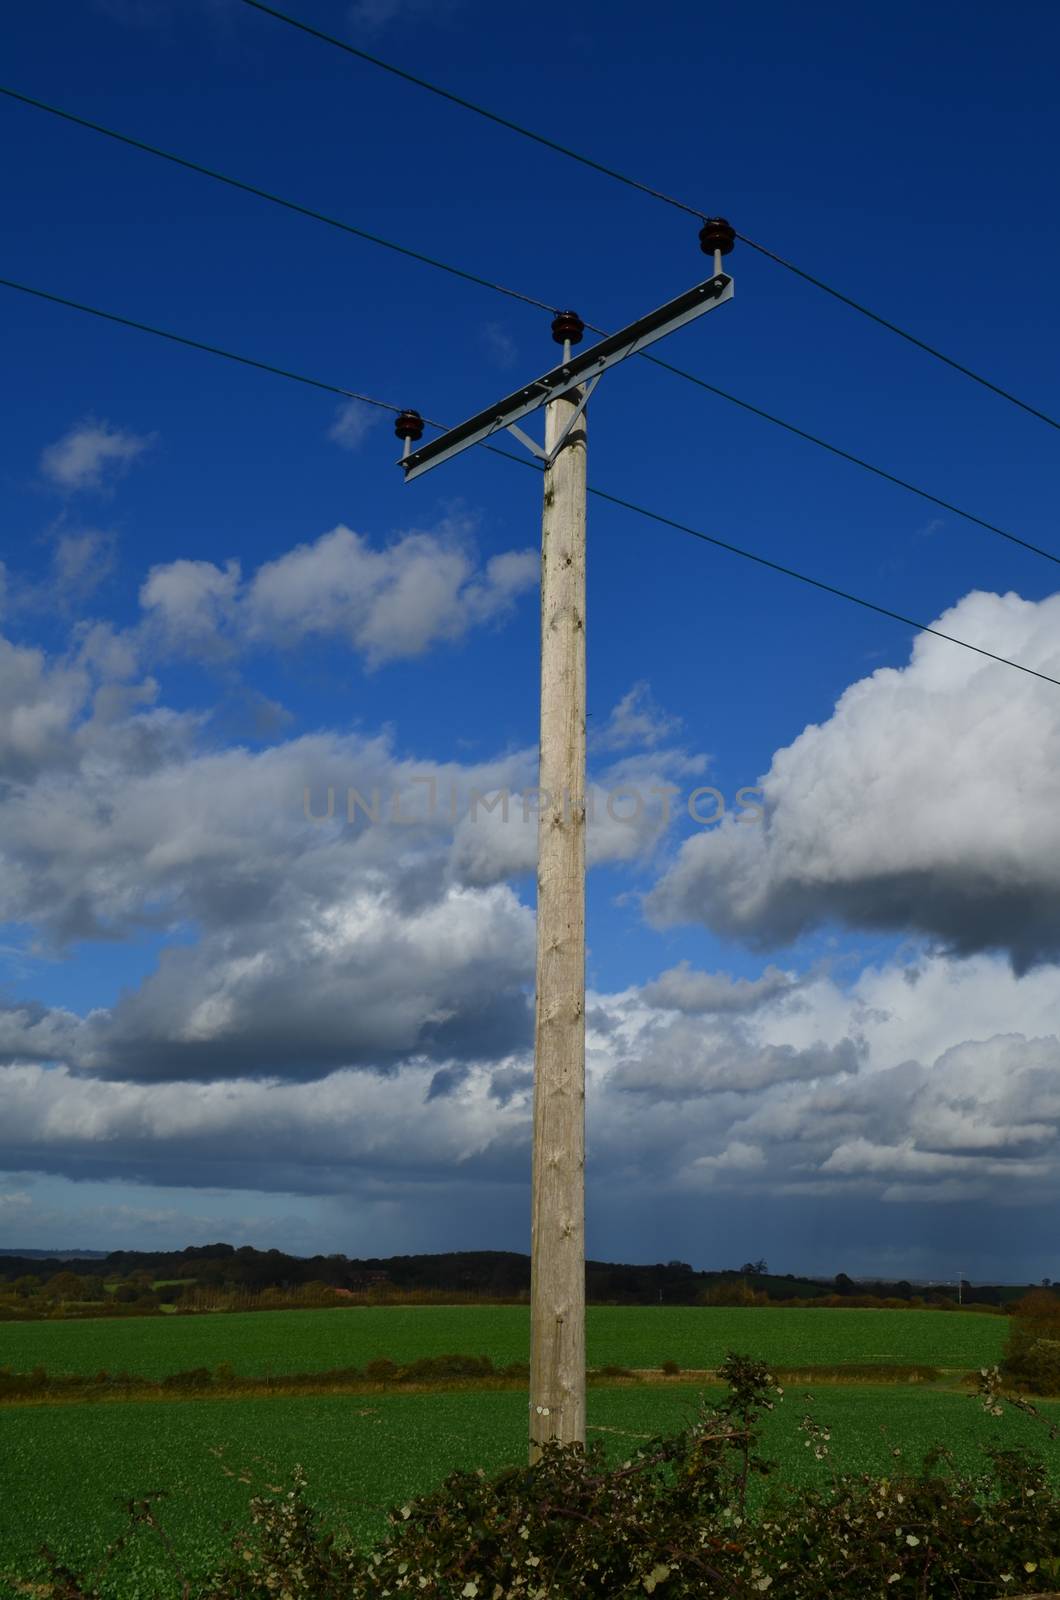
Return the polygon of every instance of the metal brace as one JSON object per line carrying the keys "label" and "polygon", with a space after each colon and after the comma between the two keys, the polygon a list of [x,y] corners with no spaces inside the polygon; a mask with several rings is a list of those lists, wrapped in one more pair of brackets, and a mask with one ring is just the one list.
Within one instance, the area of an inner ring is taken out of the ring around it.
{"label": "metal brace", "polygon": [[601,378],[603,374],[598,372],[585,386],[580,400],[551,452],[547,452],[543,449],[515,423],[508,424],[507,430],[514,436],[539,459],[544,462],[547,468],[553,465]]}
{"label": "metal brace", "polygon": [[[575,355],[569,353],[569,340],[564,339],[564,357],[561,363],[509,395],[402,457],[401,463],[406,484],[468,448],[517,423],[553,399],[563,395],[721,305],[734,296],[734,280],[722,271],[695,285],[662,306]],[[547,459],[539,447],[528,444],[525,434],[515,434],[542,462]],[[562,313],[553,321],[562,322],[567,313]],[[715,227],[708,240],[713,246]]]}

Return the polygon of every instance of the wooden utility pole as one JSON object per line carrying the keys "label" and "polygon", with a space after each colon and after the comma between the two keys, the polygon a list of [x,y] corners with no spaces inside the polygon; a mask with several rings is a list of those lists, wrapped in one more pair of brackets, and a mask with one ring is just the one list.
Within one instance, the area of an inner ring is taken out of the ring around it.
{"label": "wooden utility pole", "polygon": [[[422,446],[424,419],[413,409],[398,413],[394,431],[404,445],[400,464],[407,482],[506,429],[544,463],[541,599],[541,714],[539,784],[536,999],[532,1178],[530,1459],[533,1464],[546,1442],[585,1443],[584,1107],[585,1103],[585,627],[586,401],[605,372],[733,297],[733,280],[722,269],[722,257],[732,250],[736,233],[724,218],[711,218],[699,230],[700,247],[713,261],[714,275],[579,354],[571,355],[586,327],[574,311],[558,311],[552,322],[552,338],[564,346],[562,363]],[[544,450],[518,424],[544,406],[546,415]]]}
{"label": "wooden utility pole", "polygon": [[535,1043],[532,1175],[531,1274],[530,1463],[547,1440],[585,1443],[584,1109],[585,1105],[585,773],[586,679],[585,614],[586,414],[574,416],[582,394],[577,388],[550,401],[546,407],[545,448],[548,457],[562,440],[544,475],[541,586],[541,665]]}

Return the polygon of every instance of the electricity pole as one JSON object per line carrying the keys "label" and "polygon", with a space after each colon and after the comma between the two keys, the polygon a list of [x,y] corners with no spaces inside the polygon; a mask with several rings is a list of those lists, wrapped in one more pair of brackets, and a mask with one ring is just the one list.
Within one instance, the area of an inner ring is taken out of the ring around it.
{"label": "electricity pole", "polygon": [[531,1462],[546,1439],[585,1443],[584,1109],[585,1095],[585,809],[586,677],[585,614],[586,411],[567,429],[582,393],[576,389],[548,402],[545,417],[545,448],[552,461],[545,471],[542,529],[541,610],[541,665],[533,1155],[532,1160],[530,1410]]}
{"label": "electricity pole", "polygon": [[[530,1461],[536,1461],[546,1441],[585,1444],[585,1260],[584,1241],[586,672],[585,573],[587,402],[604,371],[732,297],[733,281],[722,269],[722,256],[732,250],[735,235],[728,222],[710,218],[700,232],[701,249],[713,258],[714,276],[573,358],[570,349],[583,337],[584,325],[574,312],[559,312],[552,323],[553,338],[564,346],[561,365],[415,451],[425,424],[417,411],[404,411],[395,419],[406,482],[505,428],[544,462],[541,591],[541,668],[531,1254]],[[524,433],[517,423],[544,406],[545,449]]]}

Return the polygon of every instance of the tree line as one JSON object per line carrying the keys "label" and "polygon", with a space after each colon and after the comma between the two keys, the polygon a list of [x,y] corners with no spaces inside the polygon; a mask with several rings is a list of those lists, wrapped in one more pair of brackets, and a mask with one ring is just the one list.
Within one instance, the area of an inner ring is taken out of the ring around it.
{"label": "tree line", "polygon": [[[155,1297],[160,1303],[179,1302],[192,1287],[200,1296],[210,1292],[298,1295],[309,1288],[376,1297],[447,1293],[470,1298],[521,1300],[530,1293],[530,1257],[517,1252],[466,1251],[356,1259],[339,1253],[305,1257],[218,1242],[169,1252],[118,1251],[98,1259],[79,1258],[75,1264],[34,1257],[0,1256],[0,1280],[5,1298],[48,1298],[119,1304]],[[586,1262],[586,1289],[589,1302],[615,1304],[862,1304],[880,1302],[941,1305],[961,1300],[985,1307],[1002,1307],[1026,1292],[1028,1285],[949,1285],[917,1286],[907,1280],[864,1282],[840,1272],[829,1279],[770,1273],[764,1258],[727,1268],[699,1271],[680,1259],[648,1264]]]}

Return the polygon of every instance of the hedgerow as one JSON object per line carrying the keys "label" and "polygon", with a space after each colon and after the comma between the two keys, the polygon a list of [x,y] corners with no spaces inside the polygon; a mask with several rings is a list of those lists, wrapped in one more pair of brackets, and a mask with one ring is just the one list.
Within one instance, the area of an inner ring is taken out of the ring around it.
{"label": "hedgerow", "polygon": [[1060,1394],[1060,1297],[1042,1290],[1034,1291],[1015,1304],[1003,1361],[1003,1370],[1006,1377],[1020,1388],[1044,1395]]}
{"label": "hedgerow", "polygon": [[[88,1401],[112,1398],[146,1398],[204,1394],[252,1396],[302,1390],[315,1392],[359,1388],[463,1383],[498,1386],[527,1381],[529,1364],[517,1361],[496,1367],[490,1357],[455,1353],[423,1357],[402,1364],[382,1356],[367,1363],[364,1368],[348,1367],[270,1375],[238,1375],[229,1363],[184,1369],[157,1379],[120,1371],[102,1369],[94,1374],[49,1373],[42,1365],[21,1373],[0,1366],[0,1401],[65,1400]],[[601,1374],[632,1377],[625,1369],[606,1368]]]}

